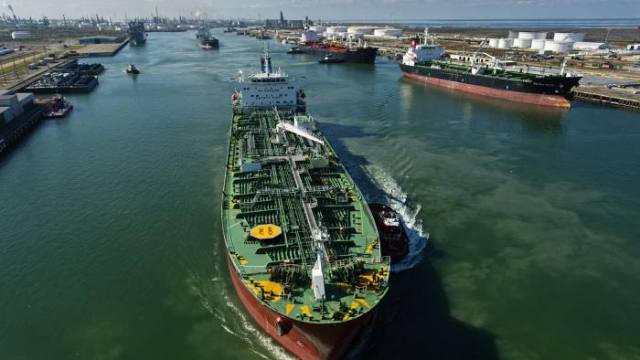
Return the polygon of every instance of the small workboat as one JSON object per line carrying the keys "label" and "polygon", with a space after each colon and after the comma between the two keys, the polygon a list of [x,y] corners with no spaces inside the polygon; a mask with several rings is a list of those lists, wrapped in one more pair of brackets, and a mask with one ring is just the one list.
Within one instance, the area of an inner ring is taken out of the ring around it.
{"label": "small workboat", "polygon": [[375,220],[380,238],[381,246],[381,251],[383,256],[389,256],[392,264],[402,261],[408,253],[408,249],[409,239],[400,217],[396,211],[387,205],[376,203],[370,203],[369,207]]}
{"label": "small workboat", "polygon": [[61,95],[57,95],[52,99],[47,102],[48,108],[46,112],[44,112],[44,118],[63,118],[73,109],[73,105],[68,101]]}
{"label": "small workboat", "polygon": [[343,63],[344,61],[344,59],[334,57],[333,54],[327,54],[320,60],[319,61],[320,64],[324,64]]}
{"label": "small workboat", "polygon": [[133,64],[129,64],[129,65],[126,70],[126,73],[135,75],[140,74],[140,72]]}
{"label": "small workboat", "polygon": [[300,54],[304,53],[304,51],[295,46],[293,47],[292,47],[286,52],[289,54]]}

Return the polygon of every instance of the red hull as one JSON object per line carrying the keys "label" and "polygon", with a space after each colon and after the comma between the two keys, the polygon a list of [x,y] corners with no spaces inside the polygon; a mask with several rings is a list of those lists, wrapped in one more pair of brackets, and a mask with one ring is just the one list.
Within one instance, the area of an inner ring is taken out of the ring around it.
{"label": "red hull", "polygon": [[313,324],[305,323],[289,318],[284,319],[290,324],[288,331],[282,335],[278,335],[276,328],[276,322],[284,317],[270,309],[258,300],[246,287],[242,282],[231,262],[227,259],[229,271],[236,292],[248,312],[260,327],[290,353],[303,360],[328,359],[339,359],[344,356],[354,339],[371,320],[371,312],[351,321],[338,324]]}
{"label": "red hull", "polygon": [[506,90],[496,89],[483,86],[475,85],[429,77],[422,76],[408,73],[404,73],[405,77],[432,85],[478,95],[495,98],[536,105],[564,108],[571,108],[571,102],[562,96],[556,95],[550,95],[530,93],[525,93]]}

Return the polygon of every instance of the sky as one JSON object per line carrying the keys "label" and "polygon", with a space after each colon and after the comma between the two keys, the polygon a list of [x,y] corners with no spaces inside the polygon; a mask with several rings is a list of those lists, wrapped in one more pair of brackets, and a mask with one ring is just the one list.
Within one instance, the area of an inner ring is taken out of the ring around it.
{"label": "sky", "polygon": [[254,19],[277,18],[281,9],[287,19],[300,19],[308,15],[310,19],[339,20],[398,20],[413,19],[417,20],[440,19],[499,19],[574,18],[640,18],[640,0],[241,0],[237,1],[229,0],[2,0],[2,11],[9,14],[8,4],[12,6],[18,17],[40,18],[45,15],[51,18],[61,18],[63,14],[68,18],[99,15],[116,19],[124,19],[125,13],[129,17],[151,16],[156,5],[160,15],[169,17],[201,15],[211,19],[220,18],[250,18]]}

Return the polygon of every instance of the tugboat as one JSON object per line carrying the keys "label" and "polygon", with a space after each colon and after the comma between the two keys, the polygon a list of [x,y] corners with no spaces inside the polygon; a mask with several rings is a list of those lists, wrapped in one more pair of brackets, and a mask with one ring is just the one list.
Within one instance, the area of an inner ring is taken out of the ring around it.
{"label": "tugboat", "polygon": [[49,100],[48,104],[49,108],[47,112],[43,113],[45,118],[63,118],[73,109],[73,105],[68,101],[61,95],[56,95],[53,99]]}
{"label": "tugboat", "polygon": [[397,212],[387,205],[375,203],[369,205],[377,226],[380,235],[382,255],[391,257],[391,264],[396,264],[404,259],[408,252],[408,237],[401,220]]}
{"label": "tugboat", "polygon": [[305,52],[301,50],[298,47],[294,46],[287,51],[287,54],[302,54]]}
{"label": "tugboat", "polygon": [[208,38],[205,38],[201,39],[200,44],[199,43],[200,48],[205,50],[214,49],[218,49],[219,47],[219,43],[218,39],[210,35]]}
{"label": "tugboat", "polygon": [[321,59],[319,61],[320,64],[328,64],[341,63],[345,62],[345,60],[341,58],[337,58],[333,56],[334,55],[330,53],[328,54],[327,54]]}
{"label": "tugboat", "polygon": [[136,75],[140,74],[140,72],[133,64],[129,64],[129,65],[125,71],[129,74]]}

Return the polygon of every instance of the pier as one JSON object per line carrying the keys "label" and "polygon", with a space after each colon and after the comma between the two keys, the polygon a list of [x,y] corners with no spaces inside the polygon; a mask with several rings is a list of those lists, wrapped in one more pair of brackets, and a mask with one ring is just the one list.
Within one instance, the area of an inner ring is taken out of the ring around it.
{"label": "pier", "polygon": [[609,86],[581,85],[574,91],[575,99],[587,102],[601,104],[618,107],[630,110],[640,111],[640,83],[639,86]]}
{"label": "pier", "polygon": [[87,45],[77,50],[78,55],[88,57],[99,57],[114,56],[123,48],[129,43],[129,37],[126,40],[120,43],[93,44]]}

